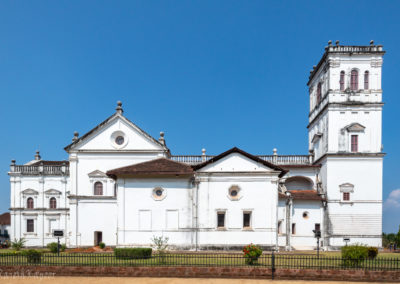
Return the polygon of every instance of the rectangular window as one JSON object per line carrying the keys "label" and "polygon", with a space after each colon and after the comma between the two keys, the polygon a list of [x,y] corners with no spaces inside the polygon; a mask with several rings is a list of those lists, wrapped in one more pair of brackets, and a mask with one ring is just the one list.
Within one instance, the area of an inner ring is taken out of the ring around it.
{"label": "rectangular window", "polygon": [[340,89],[342,92],[345,88],[345,74],[343,70],[340,74]]}
{"label": "rectangular window", "polygon": [[244,212],[243,215],[243,228],[250,228],[251,226],[251,212]]}
{"label": "rectangular window", "polygon": [[358,152],[358,135],[351,135],[351,152]]}
{"label": "rectangular window", "polygon": [[348,192],[344,192],[343,195],[343,200],[345,201],[349,201],[350,199],[350,193]]}
{"label": "rectangular window", "polygon": [[319,223],[315,223],[315,231],[320,231],[320,224]]}
{"label": "rectangular window", "polygon": [[367,71],[365,71],[364,76],[364,89],[367,90],[369,89],[369,72]]}
{"label": "rectangular window", "polygon": [[217,215],[217,227],[220,228],[224,228],[225,226],[225,212],[218,212]]}
{"label": "rectangular window", "polygon": [[294,223],[292,223],[292,235],[295,235],[296,233],[296,224]]}
{"label": "rectangular window", "polygon": [[34,232],[34,220],[32,219],[27,219],[27,226],[26,231],[29,232]]}
{"label": "rectangular window", "polygon": [[278,234],[282,234],[282,221],[278,221]]}

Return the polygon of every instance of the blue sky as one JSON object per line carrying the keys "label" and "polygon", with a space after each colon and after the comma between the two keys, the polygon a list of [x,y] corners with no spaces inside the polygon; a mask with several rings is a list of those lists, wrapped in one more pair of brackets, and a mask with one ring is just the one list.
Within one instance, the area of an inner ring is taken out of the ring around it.
{"label": "blue sky", "polygon": [[397,92],[400,38],[396,35],[400,27],[398,17],[400,2],[394,1],[201,1],[0,1],[0,116],[2,123],[0,145],[0,212],[9,209],[9,185],[7,173],[11,160],[16,159],[19,164],[31,160],[36,149],[40,149],[43,160],[67,159],[67,154],[62,148],[70,143],[74,131],[84,134],[114,112],[116,100],[123,101],[126,116],[156,138],[162,130],[173,154],[200,154],[203,146],[209,154],[217,154],[233,146],[237,146],[253,154],[270,154],[275,146],[280,154],[307,154],[307,138],[308,94],[306,84],[309,71],[320,59],[328,40],[340,40],[341,44],[367,45],[372,38],[378,44],[383,44],[386,51],[383,70],[383,97],[386,104],[383,113],[383,135],[384,151],[388,153],[384,162],[384,194],[385,206],[383,223],[385,232],[397,231],[400,218],[400,183],[398,179],[400,151],[398,144],[400,133],[398,123],[399,96]]}

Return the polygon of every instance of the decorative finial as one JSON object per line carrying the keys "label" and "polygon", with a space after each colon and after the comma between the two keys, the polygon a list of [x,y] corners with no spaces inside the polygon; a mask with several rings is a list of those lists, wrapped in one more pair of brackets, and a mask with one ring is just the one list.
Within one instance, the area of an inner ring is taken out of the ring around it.
{"label": "decorative finial", "polygon": [[161,144],[165,145],[165,141],[164,137],[165,133],[161,131],[160,134],[160,135],[159,139],[158,139]]}
{"label": "decorative finial", "polygon": [[74,136],[72,140],[72,142],[74,142],[78,140],[79,133],[76,131],[74,131]]}
{"label": "decorative finial", "polygon": [[35,159],[36,160],[41,160],[41,158],[39,150],[37,150],[35,156],[34,155]]}
{"label": "decorative finial", "polygon": [[374,44],[374,40],[371,40],[370,43],[371,46],[375,45]]}
{"label": "decorative finial", "polygon": [[273,155],[277,155],[277,148],[273,148]]}
{"label": "decorative finial", "polygon": [[313,70],[317,69],[316,68],[316,65],[313,65]]}
{"label": "decorative finial", "polygon": [[332,46],[332,40],[329,40],[328,43],[329,46]]}
{"label": "decorative finial", "polygon": [[10,171],[10,172],[14,172],[15,171],[16,161],[17,160],[11,160]]}
{"label": "decorative finial", "polygon": [[339,46],[339,42],[340,44],[339,40],[336,40],[335,44],[337,45],[335,46]]}
{"label": "decorative finial", "polygon": [[206,157],[206,150],[204,147],[202,150],[202,157],[201,155],[202,162],[205,162],[207,158]]}
{"label": "decorative finial", "polygon": [[123,112],[122,106],[122,102],[121,101],[117,101],[117,105],[116,109],[117,113],[122,114]]}

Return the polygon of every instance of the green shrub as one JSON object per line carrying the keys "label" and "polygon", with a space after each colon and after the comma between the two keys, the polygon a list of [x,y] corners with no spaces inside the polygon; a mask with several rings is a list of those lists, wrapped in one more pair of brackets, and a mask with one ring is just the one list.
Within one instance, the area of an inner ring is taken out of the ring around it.
{"label": "green shrub", "polygon": [[67,247],[65,243],[63,244],[61,244],[60,249],[61,252],[64,252],[65,251]]}
{"label": "green shrub", "polygon": [[100,248],[103,249],[105,248],[105,243],[104,242],[100,242],[99,245]]}
{"label": "green shrub", "polygon": [[375,247],[368,247],[368,258],[371,259],[375,259],[377,257],[378,253],[378,249]]}
{"label": "green shrub", "polygon": [[359,266],[368,256],[368,249],[369,248],[364,245],[357,244],[353,245],[347,246],[342,247],[341,252],[344,266]]}
{"label": "green shrub", "polygon": [[21,239],[14,239],[14,241],[12,241],[11,246],[15,251],[19,251],[20,250],[25,246],[26,240],[23,238],[19,238]]}
{"label": "green shrub", "polygon": [[257,246],[253,244],[252,244],[245,246],[242,251],[243,251],[245,259],[245,263],[251,265],[257,264],[259,256],[261,256],[262,252],[262,250]]}
{"label": "green shrub", "polygon": [[47,248],[51,251],[49,252],[56,253],[57,253],[57,249],[58,243],[54,242],[47,244]]}
{"label": "green shrub", "polygon": [[116,258],[121,259],[146,259],[151,257],[152,253],[152,248],[115,248],[114,251]]}
{"label": "green shrub", "polygon": [[[47,244],[47,248],[53,253],[57,253],[57,248],[58,244],[57,242],[54,242]],[[64,252],[66,248],[66,245],[64,244],[60,244],[60,252]]]}
{"label": "green shrub", "polygon": [[23,252],[23,254],[26,258],[28,263],[41,263],[41,257],[42,253],[39,251],[34,249],[30,249]]}

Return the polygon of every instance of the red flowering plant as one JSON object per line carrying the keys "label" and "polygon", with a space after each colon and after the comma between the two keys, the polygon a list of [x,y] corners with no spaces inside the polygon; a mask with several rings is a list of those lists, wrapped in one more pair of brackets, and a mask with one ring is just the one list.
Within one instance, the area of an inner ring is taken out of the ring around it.
{"label": "red flowering plant", "polygon": [[259,246],[257,246],[253,244],[249,244],[243,248],[243,251],[245,259],[245,263],[249,265],[253,265],[257,263],[259,256],[261,256],[262,252],[262,251]]}

